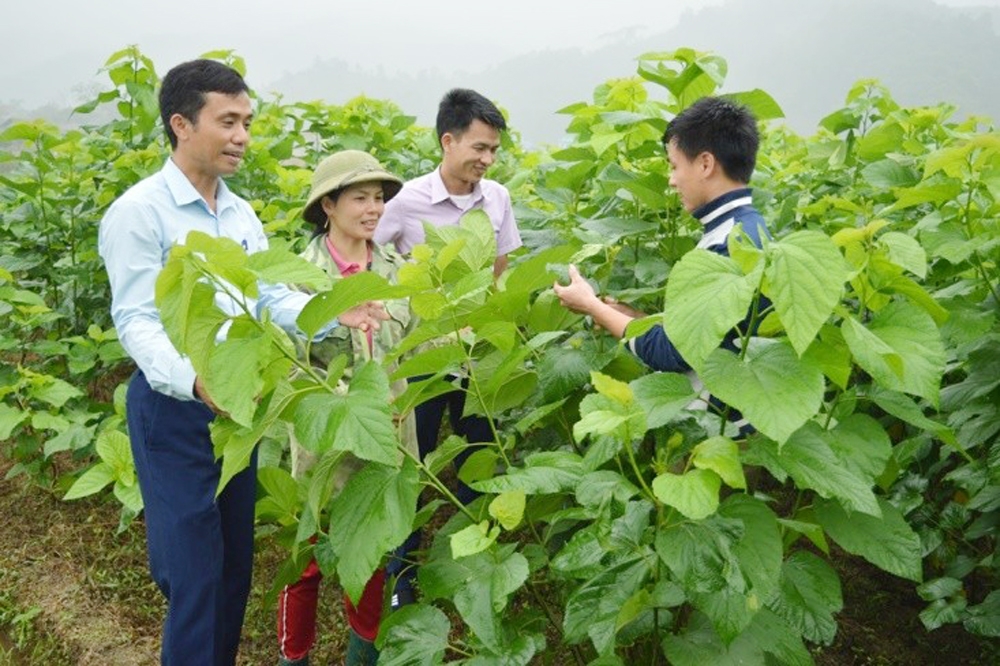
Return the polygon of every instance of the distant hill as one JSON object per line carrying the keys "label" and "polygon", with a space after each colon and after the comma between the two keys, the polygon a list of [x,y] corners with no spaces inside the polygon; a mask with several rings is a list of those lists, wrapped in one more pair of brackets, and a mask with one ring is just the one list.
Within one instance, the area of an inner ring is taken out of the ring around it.
{"label": "distant hill", "polygon": [[528,142],[559,142],[568,120],[554,112],[574,102],[590,99],[594,87],[608,78],[631,76],[635,71],[635,58],[643,52],[671,50],[685,46],[717,52],[729,62],[726,92],[761,87],[774,96],[785,110],[788,124],[801,133],[811,134],[820,119],[841,106],[851,85],[861,78],[877,78],[890,89],[897,101],[907,105],[935,104],[944,100],[958,105],[961,114],[978,113],[1000,120],[1000,90],[994,69],[1000,61],[1000,8],[946,8],[926,0],[731,0],[726,5],[685,13],[673,29],[653,33],[621,35],[616,41],[590,50],[543,50],[515,58],[482,71],[449,74],[431,71],[414,76],[390,75],[334,61],[318,61],[306,69],[268,84],[266,89],[282,91],[287,99],[321,99],[338,104],[359,93],[392,99],[424,124],[431,124],[441,93],[453,86],[473,87],[499,102],[510,112],[511,122]]}
{"label": "distant hill", "polygon": [[[947,8],[926,0],[731,0],[726,4],[683,13],[670,30],[656,29],[672,16],[635,17],[647,27],[605,36],[600,43],[586,49],[541,49],[477,71],[465,71],[452,60],[418,73],[400,74],[334,60],[319,60],[271,81],[259,81],[250,70],[248,81],[262,91],[279,91],[287,101],[319,99],[338,104],[359,94],[392,100],[423,124],[432,125],[438,99],[451,86],[473,87],[501,103],[510,112],[511,122],[528,144],[560,142],[568,121],[554,112],[574,102],[591,99],[594,87],[610,78],[633,76],[636,56],[648,51],[667,51],[686,46],[715,52],[728,59],[729,73],[724,91],[764,88],[784,107],[789,125],[801,133],[811,134],[822,117],[840,107],[853,82],[863,78],[878,78],[901,103],[913,106],[948,101],[959,106],[959,117],[976,112],[1000,120],[1000,89],[994,69],[1000,61],[1000,7]],[[75,85],[61,82],[68,74],[83,82],[80,72],[96,72],[108,54],[85,56],[82,51],[66,58],[39,63],[19,63],[17,68],[0,75],[0,129],[14,118],[42,116],[60,124],[88,122],[95,118],[69,117],[72,104],[88,98],[93,82]],[[2,91],[15,81],[36,80],[62,92],[55,102],[37,109],[3,98]],[[552,31],[572,30],[570,18],[565,26],[553,25]]]}

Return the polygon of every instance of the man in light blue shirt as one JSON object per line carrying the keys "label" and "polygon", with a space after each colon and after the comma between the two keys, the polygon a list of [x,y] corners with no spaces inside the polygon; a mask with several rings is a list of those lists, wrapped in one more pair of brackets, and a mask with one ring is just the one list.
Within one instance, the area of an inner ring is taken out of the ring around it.
{"label": "man in light blue shirt", "polygon": [[[218,411],[192,365],[169,341],[155,304],[155,282],[173,245],[184,242],[191,230],[232,239],[250,253],[268,248],[262,225],[249,204],[231,192],[221,178],[235,172],[247,148],[252,111],[247,85],[236,71],[215,61],[197,60],[177,65],[163,79],[160,94],[161,117],[174,152],[161,171],[132,187],[109,208],[99,228],[99,251],[107,267],[112,293],[112,314],[122,345],[138,366],[127,393],[127,415],[131,445],[144,503],[150,566],[153,578],[168,601],[161,654],[162,664],[182,666],[230,666],[235,663],[251,576],[256,469],[256,458],[215,497],[221,471],[209,434],[209,424]],[[296,318],[311,297],[278,285],[261,285],[257,314],[267,308],[275,324],[296,332]],[[341,315],[339,323],[361,329],[376,328],[387,316],[378,303],[365,303]],[[215,302],[225,310],[236,313],[236,304],[219,293]]]}

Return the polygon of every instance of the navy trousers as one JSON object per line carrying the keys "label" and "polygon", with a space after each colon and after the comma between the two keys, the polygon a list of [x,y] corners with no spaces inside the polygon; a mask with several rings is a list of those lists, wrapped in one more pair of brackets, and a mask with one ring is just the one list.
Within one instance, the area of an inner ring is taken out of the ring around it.
{"label": "navy trousers", "polygon": [[249,467],[231,480],[217,499],[215,495],[222,467],[215,458],[208,428],[214,415],[202,402],[178,400],[151,389],[142,372],[135,373],[127,391],[127,416],[132,450],[144,505],[148,553],[152,577],[169,603],[163,630],[161,661],[164,666],[233,666],[236,658],[251,581],[256,480],[256,452]]}

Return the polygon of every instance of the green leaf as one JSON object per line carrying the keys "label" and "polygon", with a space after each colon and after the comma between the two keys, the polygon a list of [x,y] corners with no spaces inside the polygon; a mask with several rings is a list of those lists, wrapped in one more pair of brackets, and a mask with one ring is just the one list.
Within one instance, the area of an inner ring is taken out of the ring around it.
{"label": "green leaf", "polygon": [[508,469],[507,474],[474,484],[475,489],[482,492],[499,493],[514,490],[521,490],[528,494],[544,494],[570,491],[576,488],[583,475],[582,461],[578,455],[562,452],[533,453],[525,459],[525,467]]}
{"label": "green leaf", "polygon": [[718,507],[721,481],[718,475],[708,470],[694,469],[679,475],[667,472],[659,475],[652,481],[652,490],[658,499],[668,505],[675,508],[686,517],[693,520],[699,520],[714,514]]}
{"label": "green leaf", "polygon": [[297,324],[307,338],[312,339],[324,327],[345,311],[365,301],[389,300],[404,297],[410,294],[412,288],[401,286],[390,285],[386,279],[371,271],[363,271],[354,275],[334,281],[333,285],[329,291],[319,293],[308,302],[297,319]]}
{"label": "green leaf", "polygon": [[24,420],[28,418],[29,413],[10,406],[4,403],[0,403],[0,441],[9,439],[14,431]]}
{"label": "green leaf", "polygon": [[808,640],[825,645],[832,643],[838,626],[833,616],[843,608],[843,602],[839,579],[835,571],[825,562],[818,557],[806,551],[797,551],[789,556],[782,568],[782,577],[779,597],[768,607]]}
{"label": "green leaf", "polygon": [[436,666],[442,663],[449,643],[448,636],[451,626],[447,617],[440,609],[420,604],[405,606],[388,615],[382,622],[376,644],[380,652],[378,661],[381,666]]}
{"label": "green leaf", "polygon": [[709,355],[718,348],[726,334],[745,319],[761,276],[762,266],[746,277],[733,260],[703,249],[695,249],[684,255],[671,270],[666,290],[666,307],[663,320],[666,333],[688,364],[700,373]]}
{"label": "green leaf", "polygon": [[[889,372],[877,364],[870,367],[861,366],[887,388],[898,390],[925,398],[937,406],[941,378],[944,372],[946,357],[940,333],[930,315],[923,310],[907,302],[894,302],[876,314],[870,325],[870,331],[891,349],[901,359],[901,373]],[[849,347],[852,341],[848,338]]]}
{"label": "green leaf", "polygon": [[73,484],[64,496],[63,500],[73,500],[92,495],[100,491],[114,481],[114,472],[110,466],[102,462],[98,462],[82,474]]}
{"label": "green leaf", "polygon": [[911,236],[900,232],[887,232],[878,238],[880,244],[887,248],[890,261],[920,278],[926,277],[927,267],[927,259],[926,252],[917,240]]}
{"label": "green leaf", "polygon": [[921,408],[910,398],[904,394],[883,389],[874,386],[869,389],[869,397],[882,409],[894,416],[914,426],[934,433],[936,437],[954,446],[958,446],[953,431],[944,424],[929,418],[925,416]]}
{"label": "green leaf", "polygon": [[419,477],[415,464],[407,458],[399,469],[370,462],[350,478],[343,490],[330,504],[330,533],[338,537],[332,542],[338,556],[337,570],[341,584],[353,602],[357,603],[366,584],[384,556],[403,542],[410,533],[416,511],[417,496],[419,492]]}
{"label": "green leaf", "polygon": [[73,398],[79,397],[83,395],[82,391],[68,383],[60,379],[46,375],[43,382],[31,385],[30,393],[33,397],[57,408],[63,407],[67,401]]}
{"label": "green leaf", "polygon": [[306,395],[299,403],[294,415],[295,434],[302,446],[311,451],[321,453],[331,449],[348,451],[359,458],[397,467],[401,456],[397,447],[398,439],[389,404],[389,383],[384,371],[376,362],[366,362],[355,370],[347,395],[316,392]]}
{"label": "green leaf", "polygon": [[572,644],[580,641],[588,635],[599,655],[610,654],[614,647],[617,621],[622,608],[627,601],[642,588],[650,574],[650,566],[645,558],[639,557],[626,560],[606,569],[584,583],[572,593],[567,601],[563,622],[563,631],[567,642]]}
{"label": "green leaf", "polygon": [[672,373],[658,372],[645,375],[629,383],[636,400],[645,413],[648,428],[652,429],[668,424],[677,418],[685,407],[697,397],[690,380],[686,375]]}
{"label": "green leaf", "polygon": [[499,621],[503,616],[510,596],[524,585],[529,573],[528,563],[524,556],[513,551],[513,547],[505,547],[495,559],[485,554],[463,561],[463,572],[460,576],[462,583],[454,597],[455,606],[469,627],[488,648],[495,652],[500,652],[502,633]]}
{"label": "green leaf", "polygon": [[742,360],[735,354],[725,349],[716,349],[706,362],[700,376],[711,392],[723,401],[741,411],[755,428],[781,444],[807,421],[815,415],[821,407],[825,383],[820,369],[799,360],[789,344],[773,341],[762,341],[751,346]]}
{"label": "green leaf", "polygon": [[739,568],[734,551],[735,546],[744,537],[745,525],[741,519],[730,519],[716,515],[706,520],[694,522],[688,521],[658,531],[655,540],[656,552],[688,594],[695,593],[714,593],[729,587],[742,593],[746,588],[746,581]]}
{"label": "green leaf", "polygon": [[269,249],[249,255],[247,264],[249,268],[257,273],[262,281],[271,284],[287,284],[307,286],[315,290],[329,289],[331,285],[331,280],[324,270],[311,262],[281,248],[269,248]]}
{"label": "green leaf", "polygon": [[892,445],[888,434],[878,421],[865,414],[852,414],[838,423],[829,433],[827,439],[833,451],[841,461],[861,478],[875,479],[882,474],[892,453]]}
{"label": "green leaf", "polygon": [[838,248],[828,236],[818,231],[802,231],[792,233],[778,242],[769,244],[766,251],[769,259],[766,271],[766,295],[770,297],[791,342],[798,355],[804,354],[840,299],[844,283],[848,278],[848,268]]}
{"label": "green leaf", "polygon": [[256,509],[256,515],[258,519],[265,519],[290,522],[295,517],[300,505],[298,494],[298,484],[288,471],[275,467],[263,467],[258,470],[257,476],[258,484],[264,490],[264,495],[257,500]]}
{"label": "green leaf", "polygon": [[746,482],[743,472],[743,468],[739,458],[739,449],[736,443],[726,437],[716,435],[696,445],[692,451],[691,461],[695,468],[714,471],[730,488],[746,489]]}
{"label": "green leaf", "polygon": [[812,489],[825,498],[837,498],[855,510],[875,516],[881,515],[879,505],[871,487],[875,484],[872,476],[863,476],[855,470],[856,465],[849,466],[836,455],[830,441],[835,436],[811,421],[795,433],[778,451],[777,456],[780,463],[801,489]]}
{"label": "green leaf", "polygon": [[744,494],[732,494],[722,504],[718,513],[721,517],[741,521],[744,527],[742,536],[733,548],[733,553],[748,585],[748,593],[752,596],[755,606],[769,603],[778,592],[784,550],[777,517],[764,501]]}
{"label": "green leaf", "polygon": [[97,439],[94,447],[101,458],[112,470],[117,481],[127,482],[130,486],[135,480],[135,467],[130,442],[127,435],[117,430],[105,430]]}
{"label": "green leaf", "polygon": [[832,539],[846,551],[862,557],[884,570],[904,578],[918,582],[922,581],[921,542],[919,537],[906,522],[902,514],[890,502],[880,499],[881,518],[859,513],[849,514],[835,501],[818,501],[815,507],[817,518]]}
{"label": "green leaf", "polygon": [[490,527],[489,521],[485,520],[479,523],[470,525],[463,529],[451,535],[450,541],[452,557],[456,559],[480,553],[494,544],[500,533],[499,526]]}
{"label": "green leaf", "polygon": [[510,531],[516,528],[523,518],[525,507],[525,493],[521,491],[511,491],[500,494],[492,500],[489,506],[489,514],[500,523],[504,529]]}
{"label": "green leaf", "polygon": [[543,351],[543,355],[538,367],[539,386],[545,402],[549,402],[563,398],[570,393],[583,387],[590,379],[591,366],[589,357],[581,350],[563,347],[548,347]]}
{"label": "green leaf", "polygon": [[971,606],[967,608],[968,617],[963,623],[966,630],[977,635],[994,638],[1000,637],[1000,590],[994,590],[988,594],[985,600],[979,605]]}
{"label": "green leaf", "polygon": [[271,341],[274,331],[269,327],[262,331],[244,317],[234,321],[226,340],[214,347],[210,352],[208,366],[202,376],[211,399],[235,422],[246,427],[250,427],[257,407],[257,400],[264,386],[264,369],[276,358],[277,350],[272,348]]}

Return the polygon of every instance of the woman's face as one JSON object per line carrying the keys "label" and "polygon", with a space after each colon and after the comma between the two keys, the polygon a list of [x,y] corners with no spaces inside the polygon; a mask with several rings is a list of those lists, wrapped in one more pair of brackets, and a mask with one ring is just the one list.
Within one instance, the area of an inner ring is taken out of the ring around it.
{"label": "woman's face", "polygon": [[341,238],[347,240],[371,240],[385,207],[382,182],[352,184],[346,188],[335,202],[327,196],[322,199],[322,207],[329,220],[329,234],[332,239]]}

